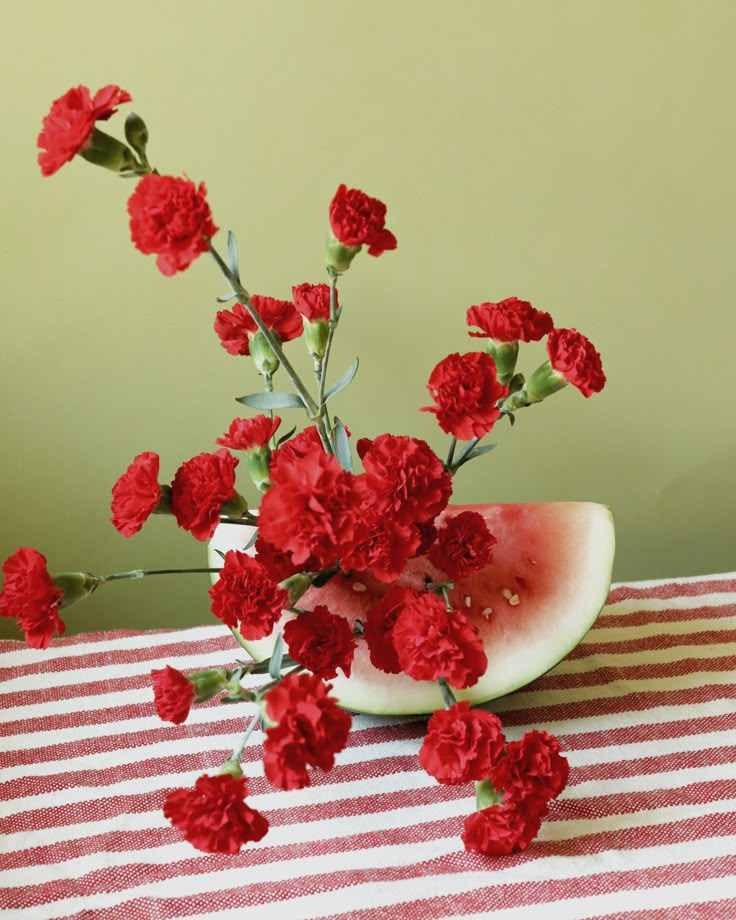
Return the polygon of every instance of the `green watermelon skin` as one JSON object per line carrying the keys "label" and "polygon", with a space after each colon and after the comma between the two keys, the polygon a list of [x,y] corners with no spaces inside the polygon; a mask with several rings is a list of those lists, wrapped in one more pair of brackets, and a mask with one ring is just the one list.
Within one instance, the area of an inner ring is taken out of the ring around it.
{"label": "green watermelon skin", "polygon": [[[489,662],[486,673],[474,687],[455,691],[456,697],[478,704],[503,696],[533,681],[568,655],[582,640],[595,621],[608,596],[615,548],[613,520],[609,508],[596,503],[551,503],[451,505],[439,519],[468,510],[480,513],[497,540],[491,565],[456,584],[450,595],[452,602],[480,632]],[[443,705],[438,685],[380,671],[371,664],[365,640],[359,639],[350,679],[339,677],[331,682],[342,707],[356,712],[400,715],[429,713]],[[319,603],[353,621],[364,618],[367,611],[389,587],[366,573],[350,577],[336,576],[320,589],[311,588],[298,603],[307,608]],[[219,527],[208,549],[211,567],[223,564],[217,551],[244,547],[250,536],[249,528],[226,524]],[[422,557],[410,561],[398,584],[420,589],[427,577],[436,582],[447,578]],[[244,643],[256,661],[269,657],[277,630],[268,638]]]}

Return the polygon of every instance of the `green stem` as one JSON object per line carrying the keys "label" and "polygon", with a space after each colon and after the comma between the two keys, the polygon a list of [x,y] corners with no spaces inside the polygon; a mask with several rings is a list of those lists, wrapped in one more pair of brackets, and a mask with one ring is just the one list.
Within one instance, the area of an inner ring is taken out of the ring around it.
{"label": "green stem", "polygon": [[283,678],[300,672],[305,670],[305,666],[298,665],[276,679],[273,680],[267,684],[255,691],[256,696],[259,701],[262,700],[269,690],[273,689]]}
{"label": "green stem", "polygon": [[146,576],[191,573],[218,573],[222,570],[219,568],[187,568],[185,569],[172,569],[144,570],[140,569],[104,576],[100,576],[101,580],[105,582],[116,580],[139,579]]}
{"label": "green stem", "polygon": [[452,466],[452,472],[456,470],[467,461],[469,455],[482,438],[477,437],[470,440],[466,445],[457,459]]}
{"label": "green stem", "polygon": [[226,760],[239,764],[242,755],[247,742],[250,736],[261,721],[261,714],[259,710],[253,718],[243,735],[238,746],[232,752]]}
{"label": "green stem", "polygon": [[454,455],[457,443],[457,438],[452,435],[445,465],[448,469],[452,469]]}
{"label": "green stem", "polygon": [[444,704],[447,710],[456,704],[457,700],[454,695],[451,688],[448,683],[446,678],[440,678],[437,682],[441,691]]}
{"label": "green stem", "polygon": [[276,356],[298,394],[302,400],[311,418],[317,417],[319,409],[305,387],[297,373],[284,354],[279,341],[266,326],[258,313],[253,306],[249,294],[218,253],[209,238],[205,237],[209,250],[221,271],[227,279],[240,302],[245,306],[259,330]]}

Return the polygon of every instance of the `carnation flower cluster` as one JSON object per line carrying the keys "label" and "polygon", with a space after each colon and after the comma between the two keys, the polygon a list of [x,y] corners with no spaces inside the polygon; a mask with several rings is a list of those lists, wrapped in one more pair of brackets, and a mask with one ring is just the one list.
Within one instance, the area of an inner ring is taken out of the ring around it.
{"label": "carnation flower cluster", "polygon": [[[264,774],[274,786],[287,790],[309,786],[313,770],[329,771],[348,742],[351,719],[331,690],[339,672],[349,679],[356,662],[365,659],[377,672],[437,683],[437,704],[418,756],[422,767],[440,783],[476,784],[477,808],[465,821],[465,848],[493,857],[525,849],[537,833],[550,804],[565,788],[569,768],[556,740],[542,731],[530,731],[517,741],[506,741],[498,717],[453,695],[479,683],[490,663],[476,622],[451,599],[452,588],[492,566],[497,539],[481,512],[451,508],[453,478],[462,466],[491,448],[479,443],[497,424],[570,384],[588,398],[606,383],[597,351],[579,331],[555,327],[550,315],[515,297],[467,308],[468,335],[480,340],[481,350],[451,353],[437,363],[426,382],[431,404],[418,409],[433,414],[450,441],[444,461],[423,439],[386,433],[357,440],[331,410],[330,400],[353,380],[357,361],[329,388],[326,371],[341,312],[337,282],[363,248],[375,258],[398,247],[382,202],[341,183],[326,209],[329,231],[325,254],[327,281],[294,283],[289,300],[248,293],[241,283],[234,235],[230,234],[224,258],[212,243],[217,231],[204,183],[157,172],[147,158],[148,129],[133,112],[125,122],[125,143],[97,128],[132,97],[112,84],[93,95],[85,86],[72,89],[52,104],[38,139],[41,173],[51,176],[77,155],[136,182],[127,204],[132,243],[168,277],[185,270],[203,253],[210,252],[231,289],[213,320],[215,337],[229,355],[254,361],[264,390],[238,399],[252,414],[237,417],[213,443],[218,447],[182,462],[170,483],[161,481],[159,455],[151,450],[136,456],[112,487],[112,523],[122,536],[133,537],[154,514],[168,515],[198,540],[208,541],[222,520],[244,527],[251,540],[225,554],[209,592],[212,612],[241,643],[272,639],[271,659],[185,674],[170,666],[152,671],[152,704],[161,719],[179,725],[187,720],[191,707],[214,699],[251,706],[251,720],[218,775],[200,775],[193,787],[171,790],[162,806],[165,817],[199,850],[231,854],[268,833],[268,818],[249,805],[241,755],[252,732],[262,729]],[[42,649],[66,629],[59,612],[115,579],[168,574],[170,570],[122,572],[100,577],[81,572],[51,575],[41,552],[24,546],[5,561],[0,615],[17,619],[30,646]],[[357,577],[372,584],[375,596],[360,619],[350,619],[321,589]],[[547,358],[528,379],[516,371],[519,344],[546,338]],[[314,365],[312,392],[287,359],[284,345],[301,338]],[[238,489],[236,474],[244,472],[263,496],[256,516]],[[287,431],[278,412],[305,411],[308,425]],[[257,691],[245,688],[244,677],[263,673],[265,682]],[[410,562],[424,577],[409,583],[403,576]],[[274,390],[274,377],[282,371],[291,389]],[[354,469],[353,451],[363,466]]]}

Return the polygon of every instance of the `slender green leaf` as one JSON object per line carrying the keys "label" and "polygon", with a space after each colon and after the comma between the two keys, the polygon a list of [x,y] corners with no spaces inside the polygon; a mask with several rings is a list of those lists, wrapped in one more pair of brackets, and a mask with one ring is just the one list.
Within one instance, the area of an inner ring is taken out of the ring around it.
{"label": "slender green leaf", "polygon": [[284,653],[284,643],[282,634],[280,632],[277,638],[270,658],[269,669],[269,676],[274,680],[278,679],[281,673],[282,665],[282,661]]}
{"label": "slender green leaf", "polygon": [[359,363],[357,356],[354,361],[335,383],[329,389],[325,395],[324,400],[325,403],[340,392],[347,387],[354,377],[358,369]]}
{"label": "slender green leaf", "polygon": [[334,445],[337,459],[343,469],[349,472],[353,472],[353,464],[351,451],[346,430],[344,425],[338,417],[335,417],[335,427],[333,433]]}
{"label": "slender green leaf", "polygon": [[233,275],[240,281],[239,267],[238,262],[238,255],[237,242],[235,236],[232,231],[228,231],[227,246],[227,260],[228,266]]}
{"label": "slender green leaf", "polygon": [[217,296],[216,300],[220,303],[224,303],[233,298],[237,296],[235,292],[225,295],[221,295]]}
{"label": "slender green leaf", "polygon": [[261,409],[304,408],[304,404],[298,395],[286,392],[259,392],[237,398],[236,401],[253,408]]}
{"label": "slender green leaf", "polygon": [[493,450],[497,445],[495,444],[488,444],[475,447],[467,456],[465,459],[465,462],[480,456]]}
{"label": "slender green leaf", "polygon": [[282,444],[293,436],[296,430],[296,425],[277,440],[277,447]]}
{"label": "slender green leaf", "polygon": [[258,535],[258,530],[259,529],[255,528],[253,533],[247,543],[243,549],[243,551],[246,551],[252,547],[255,543],[257,539]]}

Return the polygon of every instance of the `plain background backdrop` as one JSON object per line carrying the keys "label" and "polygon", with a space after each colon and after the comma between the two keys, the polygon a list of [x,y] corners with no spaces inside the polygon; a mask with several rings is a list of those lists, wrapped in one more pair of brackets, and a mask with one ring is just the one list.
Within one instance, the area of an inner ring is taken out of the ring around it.
{"label": "plain background backdrop", "polygon": [[[273,3],[221,0],[206,9],[192,2],[31,3],[5,10],[0,49],[4,79],[2,264],[0,558],[24,544],[43,551],[52,571],[83,569],[102,574],[138,567],[203,565],[204,547],[165,518],[155,518],[132,541],[120,537],[109,523],[109,488],[139,451],[156,450],[167,482],[183,460],[209,449],[240,409],[232,398],[260,387],[248,361],[227,356],[212,331],[217,295],[226,290],[208,257],[169,280],[129,242],[125,205],[134,185],[77,159],[46,180],[36,166],[35,138],[52,100],[74,85],[120,84],[134,99],[106,128],[122,137],[124,111],[135,109],[150,125],[150,157],[161,171],[206,181],[222,247],[229,227],[238,235],[244,280],[252,292],[287,298],[293,283],[321,281],[328,204],[340,181],[383,199],[400,247],[376,260],[361,254],[340,286],[345,312],[332,358],[335,376],[360,354],[361,372],[334,406],[357,437],[388,431],[424,437],[444,456],[447,441],[429,414],[419,414],[430,369],[448,352],[472,350],[463,318],[469,305],[516,294],[589,336],[602,353],[608,386],[588,401],[571,387],[494,432],[499,449],[466,468],[454,487],[457,502],[591,500],[610,504],[617,524],[617,581],[734,570],[735,432],[733,422],[734,106],[736,5],[726,0],[521,0],[379,0],[370,4],[314,0]],[[111,585],[65,615],[69,630],[193,624],[210,620],[206,575]],[[544,352],[527,345],[520,368],[530,373]],[[298,342],[290,353],[306,369]],[[12,622],[1,623],[4,635],[17,635]],[[241,490],[257,502],[242,473]]]}

